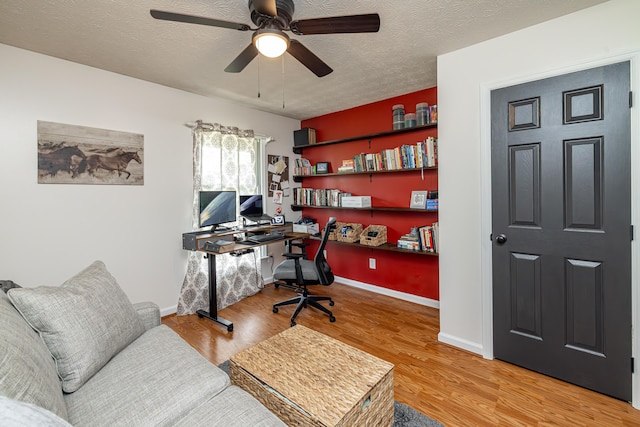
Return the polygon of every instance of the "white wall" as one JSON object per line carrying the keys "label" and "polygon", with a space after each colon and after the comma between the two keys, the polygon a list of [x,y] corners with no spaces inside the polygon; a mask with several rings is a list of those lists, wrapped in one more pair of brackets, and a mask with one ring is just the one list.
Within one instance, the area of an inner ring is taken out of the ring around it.
{"label": "white wall", "polygon": [[[489,102],[491,89],[624,60],[632,60],[632,87],[637,92],[640,79],[638,58],[640,50],[640,2],[633,0],[614,0],[579,12],[439,57],[438,63],[439,119],[439,166],[441,251],[440,256],[440,309],[441,325],[440,340],[492,358],[491,301],[490,182],[490,129]],[[635,225],[639,224],[637,180],[640,161],[638,154],[638,107],[632,110],[632,142],[634,185],[633,216]],[[638,298],[638,240],[633,243],[633,274],[634,298]],[[637,378],[634,394],[637,401]],[[637,304],[633,315],[636,323]]]}
{"label": "white wall", "polygon": [[[192,145],[191,130],[183,125],[198,119],[246,128],[274,137],[277,141],[268,144],[268,153],[292,156],[292,131],[299,128],[299,121],[249,109],[218,99],[211,99],[0,44],[0,279],[11,279],[23,286],[58,285],[96,259],[104,261],[132,301],[152,300],[166,313],[175,308],[186,267],[186,252],[181,249],[181,233],[191,230],[190,207],[192,195]],[[144,135],[144,186],[57,185],[37,183],[37,120],[139,133]]]}

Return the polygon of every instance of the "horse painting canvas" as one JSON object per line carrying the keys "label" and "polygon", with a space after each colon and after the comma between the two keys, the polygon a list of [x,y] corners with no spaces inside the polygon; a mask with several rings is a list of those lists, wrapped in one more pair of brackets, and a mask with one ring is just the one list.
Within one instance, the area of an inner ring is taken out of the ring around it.
{"label": "horse painting canvas", "polygon": [[38,121],[38,183],[113,184],[144,185],[144,158],[143,135],[132,133],[49,122]]}

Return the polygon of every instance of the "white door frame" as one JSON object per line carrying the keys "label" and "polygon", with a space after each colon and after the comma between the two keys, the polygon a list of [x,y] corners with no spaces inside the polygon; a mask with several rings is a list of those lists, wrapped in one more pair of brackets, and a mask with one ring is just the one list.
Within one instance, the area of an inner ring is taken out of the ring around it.
{"label": "white door frame", "polygon": [[640,409],[640,366],[638,362],[640,354],[640,331],[638,327],[640,303],[640,108],[638,108],[640,87],[640,51],[634,51],[614,56],[602,57],[593,60],[559,69],[551,69],[538,73],[484,83],[480,85],[480,100],[481,206],[481,259],[483,350],[483,358],[493,359],[493,333],[492,274],[492,243],[490,239],[492,219],[491,198],[491,91],[497,89],[547,78],[621,62],[630,61],[631,77],[631,89],[633,93],[633,108],[631,112],[631,219],[635,229],[635,237],[631,244],[632,328],[632,356],[636,361],[635,372],[632,376],[632,404],[636,409]]}

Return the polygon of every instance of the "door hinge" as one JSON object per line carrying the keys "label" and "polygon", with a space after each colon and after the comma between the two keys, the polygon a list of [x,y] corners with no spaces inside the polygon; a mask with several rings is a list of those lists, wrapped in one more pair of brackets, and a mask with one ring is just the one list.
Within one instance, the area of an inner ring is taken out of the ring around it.
{"label": "door hinge", "polygon": [[634,227],[632,224],[630,227],[630,233],[631,241],[633,241],[635,236],[634,235]]}
{"label": "door hinge", "polygon": [[634,373],[635,369],[635,360],[632,356],[631,361],[631,373]]}
{"label": "door hinge", "polygon": [[630,91],[629,94],[629,108],[632,108],[633,107],[632,102],[633,99],[632,94],[634,92]]}

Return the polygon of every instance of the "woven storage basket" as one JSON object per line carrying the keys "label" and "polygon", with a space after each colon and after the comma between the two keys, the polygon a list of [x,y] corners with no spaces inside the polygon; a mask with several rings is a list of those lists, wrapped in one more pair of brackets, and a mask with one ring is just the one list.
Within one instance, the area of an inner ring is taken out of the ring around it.
{"label": "woven storage basket", "polygon": [[391,427],[394,418],[393,365],[385,361],[312,330],[298,325],[233,355],[229,361],[231,382],[247,391],[289,426],[318,427],[347,427],[360,426]]}
{"label": "woven storage basket", "polygon": [[[387,242],[387,227],[383,225],[370,225],[364,229],[360,237],[360,244],[370,246],[379,246]],[[377,232],[377,235],[374,237],[369,236],[369,232]]]}
{"label": "woven storage basket", "polygon": [[362,224],[354,223],[345,223],[342,227],[336,228],[337,240],[341,242],[346,242],[351,243],[358,242],[360,238],[363,228]]}
{"label": "woven storage basket", "polygon": [[339,233],[342,228],[346,223],[336,221],[332,230],[330,231],[328,240],[331,240],[336,241]]}

